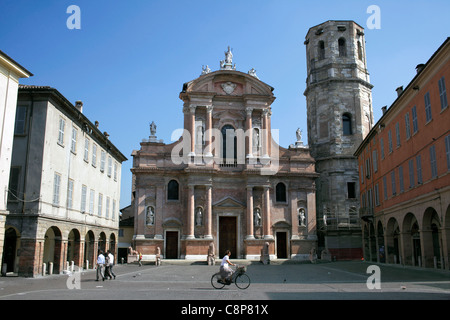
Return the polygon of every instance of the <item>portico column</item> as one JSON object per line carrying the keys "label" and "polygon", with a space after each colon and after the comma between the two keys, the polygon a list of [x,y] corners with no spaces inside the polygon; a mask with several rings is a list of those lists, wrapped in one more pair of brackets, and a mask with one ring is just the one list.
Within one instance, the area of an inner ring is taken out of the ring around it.
{"label": "portico column", "polygon": [[271,222],[270,201],[270,189],[268,186],[264,187],[264,214],[263,223],[264,239],[273,239],[270,228]]}
{"label": "portico column", "polygon": [[263,109],[262,113],[263,115],[263,136],[262,134],[263,140],[263,158],[269,158],[269,153],[268,155],[269,149],[269,129],[270,131],[268,120],[268,116],[269,110],[267,109]]}
{"label": "portico column", "polygon": [[247,158],[251,158],[253,153],[252,147],[253,143],[252,139],[253,135],[252,124],[252,114],[253,108],[247,107],[246,110],[246,116],[247,114],[246,121],[246,125],[245,130],[246,128],[246,134],[248,138],[248,143],[246,146],[246,156]]}
{"label": "portico column", "polygon": [[299,221],[299,217],[297,203],[298,199],[297,198],[297,189],[292,188],[290,191],[290,195],[289,200],[290,200],[291,218],[291,227],[292,225],[291,232],[291,238],[293,239],[297,239],[299,238],[298,233]]}
{"label": "portico column", "polygon": [[190,127],[191,145],[191,151],[189,154],[189,156],[195,156],[195,113],[196,107],[195,105],[191,105],[189,106],[190,116]]}
{"label": "portico column", "polygon": [[195,238],[194,231],[194,215],[195,217],[194,210],[195,203],[194,194],[194,187],[195,186],[192,185],[188,186],[188,208],[187,225],[188,229],[187,232],[186,239],[193,239]]}
{"label": "portico column", "polygon": [[247,234],[246,239],[254,239],[254,226],[253,219],[254,221],[253,214],[253,186],[247,186]]}
{"label": "portico column", "polygon": [[212,148],[212,140],[211,142],[212,136],[212,113],[213,107],[212,105],[210,106],[206,106],[206,130],[205,135],[206,133],[205,141],[206,139],[205,157],[212,158],[212,156],[213,156],[211,152]]}
{"label": "portico column", "polygon": [[213,239],[212,234],[212,187],[213,186],[210,185],[206,186],[207,197],[206,214],[206,232],[205,239]]}

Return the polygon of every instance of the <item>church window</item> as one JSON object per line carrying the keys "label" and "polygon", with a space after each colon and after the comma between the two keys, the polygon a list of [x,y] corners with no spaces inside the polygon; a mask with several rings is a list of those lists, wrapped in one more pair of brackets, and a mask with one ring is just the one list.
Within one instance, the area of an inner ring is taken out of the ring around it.
{"label": "church window", "polygon": [[177,181],[175,180],[171,180],[168,184],[168,191],[167,195],[168,200],[179,200],[179,185]]}
{"label": "church window", "polygon": [[352,129],[352,123],[351,115],[347,113],[346,113],[342,116],[343,128],[343,134],[346,135],[351,135],[353,134]]}
{"label": "church window", "polygon": [[362,61],[363,59],[362,46],[360,41],[359,40],[357,44],[358,48],[358,59]]}
{"label": "church window", "polygon": [[276,202],[286,202],[286,187],[284,183],[281,182],[276,185]]}
{"label": "church window", "polygon": [[[222,152],[223,162],[226,164],[236,164],[237,160],[237,140],[234,127],[230,125],[225,125],[222,129],[221,131],[222,135]],[[230,143],[231,141],[232,145],[226,145]]]}
{"label": "church window", "polygon": [[338,41],[339,51],[339,56],[341,57],[345,57],[347,56],[346,41],[344,38],[340,38]]}
{"label": "church window", "polygon": [[318,59],[321,60],[325,59],[325,46],[324,41],[319,41],[318,55]]}

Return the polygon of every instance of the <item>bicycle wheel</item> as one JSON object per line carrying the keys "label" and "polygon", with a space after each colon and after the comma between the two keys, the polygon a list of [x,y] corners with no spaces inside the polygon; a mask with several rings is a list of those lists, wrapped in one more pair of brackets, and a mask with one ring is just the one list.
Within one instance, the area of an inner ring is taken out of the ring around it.
{"label": "bicycle wheel", "polygon": [[221,278],[220,273],[215,273],[211,278],[211,285],[216,289],[221,289],[226,285],[223,283],[218,281],[222,279]]}
{"label": "bicycle wheel", "polygon": [[236,286],[240,289],[247,289],[250,285],[250,280],[249,276],[245,274],[241,274],[236,277],[235,282]]}

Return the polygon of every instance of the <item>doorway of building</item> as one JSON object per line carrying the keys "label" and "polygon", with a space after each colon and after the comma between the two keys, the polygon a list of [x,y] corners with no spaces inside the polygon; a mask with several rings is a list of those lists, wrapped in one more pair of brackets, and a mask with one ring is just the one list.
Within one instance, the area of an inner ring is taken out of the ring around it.
{"label": "doorway of building", "polygon": [[178,259],[178,231],[166,231],[166,239],[165,258],[168,259]]}
{"label": "doorway of building", "polygon": [[287,257],[287,232],[276,232],[277,252],[277,258],[282,259],[286,259]]}
{"label": "doorway of building", "polygon": [[237,217],[219,217],[219,248],[220,252],[219,253],[220,257],[224,256],[226,250],[230,250],[231,254],[230,258],[235,259],[237,256]]}

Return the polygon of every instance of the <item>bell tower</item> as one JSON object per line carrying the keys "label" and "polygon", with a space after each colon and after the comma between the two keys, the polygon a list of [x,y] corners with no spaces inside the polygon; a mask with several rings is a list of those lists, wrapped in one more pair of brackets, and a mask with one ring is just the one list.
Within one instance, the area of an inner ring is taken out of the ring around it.
{"label": "bell tower", "polygon": [[316,197],[319,243],[319,249],[326,248],[330,250],[331,254],[339,258],[345,256],[351,258],[362,257],[360,224],[359,219],[358,163],[354,153],[373,125],[371,85],[367,68],[366,58],[364,28],[352,21],[328,21],[309,29],[305,41],[307,57],[307,74],[305,95],[307,103],[308,141],[311,153],[316,161],[316,170],[320,175],[316,182],[317,191]]}

